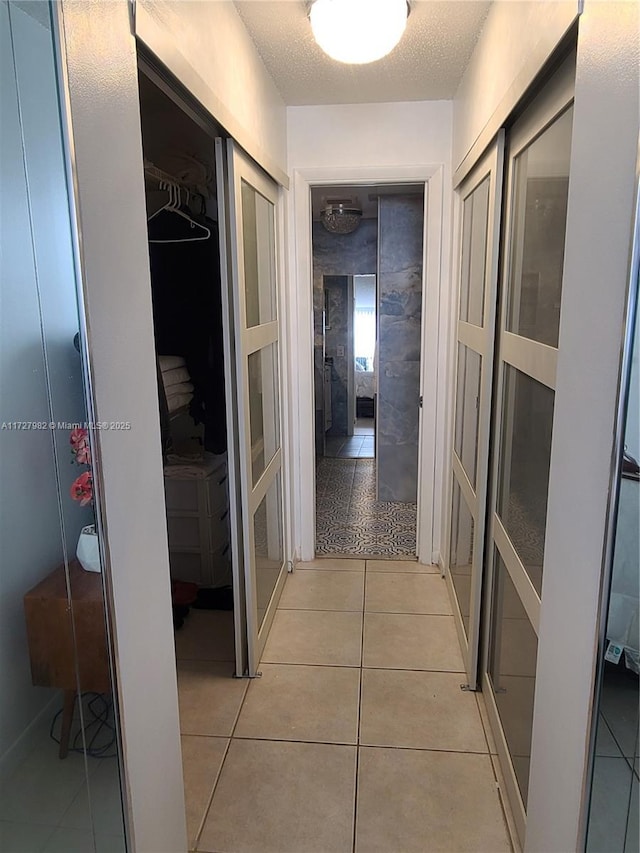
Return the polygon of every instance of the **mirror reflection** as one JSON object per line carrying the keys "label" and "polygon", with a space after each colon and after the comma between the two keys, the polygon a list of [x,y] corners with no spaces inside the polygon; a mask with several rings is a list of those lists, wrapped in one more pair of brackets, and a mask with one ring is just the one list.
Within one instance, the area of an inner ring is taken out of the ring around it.
{"label": "mirror reflection", "polygon": [[113,699],[101,564],[95,527],[94,448],[85,402],[74,259],[52,35],[51,9],[48,3],[16,4],[0,3],[2,134],[0,225],[2,246],[0,341],[0,534],[3,561],[0,576],[0,849],[8,851],[125,851],[125,845],[118,754],[118,731]]}
{"label": "mirror reflection", "polygon": [[640,339],[638,332],[636,316],[627,409],[624,433],[624,449],[619,482],[619,497],[613,550],[604,660],[596,720],[596,739],[587,840],[587,850],[591,853],[635,853],[640,847],[638,823],[639,785],[639,713],[640,635],[639,612],[640,545],[639,531],[640,503]]}

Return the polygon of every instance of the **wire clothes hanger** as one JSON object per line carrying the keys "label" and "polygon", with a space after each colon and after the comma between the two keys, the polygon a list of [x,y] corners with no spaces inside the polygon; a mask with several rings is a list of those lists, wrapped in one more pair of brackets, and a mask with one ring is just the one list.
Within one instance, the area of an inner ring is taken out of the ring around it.
{"label": "wire clothes hanger", "polygon": [[[199,242],[209,239],[211,235],[210,229],[194,220],[186,213],[180,209],[182,205],[182,190],[178,185],[162,180],[159,183],[159,188],[169,193],[169,201],[149,217],[147,221],[149,223],[162,212],[167,212],[175,214],[190,223],[192,229],[198,229],[195,233],[200,235],[199,236],[168,239],[149,239],[149,243],[172,243]],[[187,203],[189,198],[189,192],[185,190],[187,197]]]}

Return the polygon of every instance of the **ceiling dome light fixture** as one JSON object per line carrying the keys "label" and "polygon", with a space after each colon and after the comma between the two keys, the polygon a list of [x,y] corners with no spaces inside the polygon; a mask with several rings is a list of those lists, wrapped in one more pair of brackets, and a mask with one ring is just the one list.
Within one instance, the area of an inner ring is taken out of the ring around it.
{"label": "ceiling dome light fixture", "polygon": [[309,16],[315,40],[325,53],[337,61],[352,64],[366,64],[377,60],[388,54],[399,42],[405,29],[410,7],[407,0],[314,0],[311,6]]}
{"label": "ceiling dome light fixture", "polygon": [[321,221],[326,230],[333,234],[349,234],[356,230],[360,223],[362,215],[362,209],[358,207],[341,203],[327,203],[327,206],[321,211],[320,216]]}

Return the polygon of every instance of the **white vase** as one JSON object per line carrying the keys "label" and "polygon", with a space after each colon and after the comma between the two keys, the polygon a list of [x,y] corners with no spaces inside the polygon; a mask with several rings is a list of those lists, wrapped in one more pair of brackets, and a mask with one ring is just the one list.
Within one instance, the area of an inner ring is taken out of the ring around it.
{"label": "white vase", "polygon": [[83,569],[90,572],[101,572],[101,566],[97,535],[94,524],[82,528],[78,541],[76,552],[76,556]]}

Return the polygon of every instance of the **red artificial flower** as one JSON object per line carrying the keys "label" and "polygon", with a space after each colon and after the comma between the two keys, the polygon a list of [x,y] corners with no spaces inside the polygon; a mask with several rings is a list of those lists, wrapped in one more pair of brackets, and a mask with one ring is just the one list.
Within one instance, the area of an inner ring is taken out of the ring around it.
{"label": "red artificial flower", "polygon": [[78,476],[71,486],[70,492],[72,499],[79,502],[81,506],[85,506],[91,502],[93,498],[93,486],[92,473],[88,471]]}
{"label": "red artificial flower", "polygon": [[70,435],[70,443],[77,462],[81,464],[91,465],[90,447],[88,439],[88,430],[85,428],[75,428]]}

